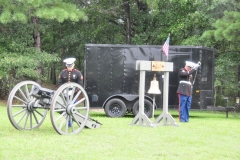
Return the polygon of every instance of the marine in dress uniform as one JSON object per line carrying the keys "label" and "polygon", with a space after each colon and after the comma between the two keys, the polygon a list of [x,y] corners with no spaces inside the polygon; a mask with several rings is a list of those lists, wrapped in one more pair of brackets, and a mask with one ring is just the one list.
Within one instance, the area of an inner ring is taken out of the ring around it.
{"label": "marine in dress uniform", "polygon": [[186,61],[186,63],[185,67],[180,69],[178,73],[179,81],[179,83],[177,91],[179,102],[178,110],[179,112],[179,121],[182,122],[189,122],[189,112],[191,107],[192,99],[192,82],[193,78],[192,74],[197,70],[200,65],[201,64],[196,64],[192,62],[188,61]]}
{"label": "marine in dress uniform", "polygon": [[76,59],[74,58],[68,58],[63,61],[66,65],[66,69],[62,70],[59,75],[58,78],[58,84],[59,86],[65,83],[70,82],[75,82],[81,85],[83,85],[83,78],[82,73],[78,70],[74,68],[74,63]]}
{"label": "marine in dress uniform", "polygon": [[[62,70],[59,75],[58,78],[58,84],[59,86],[65,83],[72,82],[74,82],[80,84],[82,87],[83,83],[83,78],[82,73],[78,70],[74,68],[74,63],[76,59],[74,58],[68,58],[63,61],[66,65],[66,69]],[[71,127],[71,123],[69,119],[68,123],[68,127]]]}

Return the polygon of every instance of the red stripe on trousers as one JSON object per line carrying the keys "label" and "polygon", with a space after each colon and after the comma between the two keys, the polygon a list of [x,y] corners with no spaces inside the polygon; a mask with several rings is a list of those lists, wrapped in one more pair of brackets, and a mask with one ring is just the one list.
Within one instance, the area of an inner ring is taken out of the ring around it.
{"label": "red stripe on trousers", "polygon": [[178,92],[178,109],[179,119],[179,123],[180,121],[180,94]]}

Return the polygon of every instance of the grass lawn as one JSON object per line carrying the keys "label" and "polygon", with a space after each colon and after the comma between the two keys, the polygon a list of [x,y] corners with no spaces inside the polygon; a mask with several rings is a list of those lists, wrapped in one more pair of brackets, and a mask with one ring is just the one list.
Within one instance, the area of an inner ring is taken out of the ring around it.
{"label": "grass lawn", "polygon": [[[30,131],[18,131],[13,127],[8,119],[6,106],[1,105],[0,108],[0,160],[23,160],[27,159],[32,160],[72,160],[76,159],[93,160],[172,160],[240,160],[240,117],[233,117],[229,112],[229,118],[226,118],[225,112],[190,111],[190,123],[178,123],[178,114],[176,110],[169,111],[179,125],[179,127],[173,126],[159,126],[154,128],[130,125],[134,118],[132,115],[128,115],[123,118],[110,118],[106,117],[104,112],[100,111],[90,111],[90,117],[104,124],[98,129],[84,129],[77,135],[66,136],[58,135],[53,128],[50,119],[50,110],[43,123],[38,129]],[[159,110],[155,112],[155,119],[163,111]]]}

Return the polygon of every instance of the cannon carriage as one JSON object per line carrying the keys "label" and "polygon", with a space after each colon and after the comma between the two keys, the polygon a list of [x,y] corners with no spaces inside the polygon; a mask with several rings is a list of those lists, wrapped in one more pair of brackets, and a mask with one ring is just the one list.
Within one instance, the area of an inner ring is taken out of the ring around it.
{"label": "cannon carriage", "polygon": [[98,128],[102,125],[95,120],[91,119],[89,116],[89,100],[86,92],[82,86],[76,83],[70,82],[62,85],[55,91],[47,88],[43,88],[37,83],[33,81],[24,81],[19,83],[14,87],[10,93],[8,98],[7,107],[8,117],[11,123],[16,129],[21,130],[28,130],[37,129],[43,122],[47,114],[48,110],[50,110],[50,117],[52,125],[56,132],[61,135],[76,134],[80,133],[84,127],[93,129]]}

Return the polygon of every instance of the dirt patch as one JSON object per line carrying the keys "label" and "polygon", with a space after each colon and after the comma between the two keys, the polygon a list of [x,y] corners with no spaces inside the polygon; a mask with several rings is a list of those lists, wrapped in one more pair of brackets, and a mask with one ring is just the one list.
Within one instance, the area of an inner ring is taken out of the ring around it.
{"label": "dirt patch", "polygon": [[90,111],[99,112],[104,112],[104,109],[102,108],[90,108]]}
{"label": "dirt patch", "polygon": [[42,87],[53,90],[57,90],[58,89],[58,85],[50,84],[42,84]]}
{"label": "dirt patch", "polygon": [[0,100],[0,106],[6,106],[7,104],[7,100]]}

